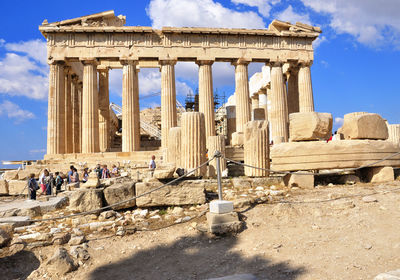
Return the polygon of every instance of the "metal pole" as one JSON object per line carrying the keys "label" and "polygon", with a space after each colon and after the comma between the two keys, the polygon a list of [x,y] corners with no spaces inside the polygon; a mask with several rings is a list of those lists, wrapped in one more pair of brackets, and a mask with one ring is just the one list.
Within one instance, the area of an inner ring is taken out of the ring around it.
{"label": "metal pole", "polygon": [[215,155],[216,157],[217,178],[218,188],[218,194],[219,200],[222,200],[222,189],[221,178],[220,161],[220,157],[221,155],[219,151],[216,151]]}

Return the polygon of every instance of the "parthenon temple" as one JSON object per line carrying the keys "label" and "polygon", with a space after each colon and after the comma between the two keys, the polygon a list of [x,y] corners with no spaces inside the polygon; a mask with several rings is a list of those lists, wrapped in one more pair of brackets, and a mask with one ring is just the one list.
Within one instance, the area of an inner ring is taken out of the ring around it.
{"label": "parthenon temple", "polygon": [[[319,28],[299,23],[295,25],[275,20],[265,29],[181,28],[165,27],[159,30],[148,27],[125,26],[125,16],[115,16],[113,10],[93,15],[51,23],[44,21],[39,28],[47,40],[48,60],[50,67],[48,117],[47,159],[57,158],[62,155],[109,153],[112,134],[109,107],[109,69],[123,68],[122,103],[122,151],[115,156],[128,157],[133,153],[141,150],[140,139],[140,101],[139,97],[140,85],[138,74],[141,68],[159,68],[161,72],[161,150],[168,147],[168,131],[177,125],[175,65],[178,61],[190,61],[199,65],[199,111],[204,113],[206,137],[215,135],[212,65],[216,62],[230,62],[235,68],[236,125],[234,134],[242,134],[246,123],[252,119],[252,110],[249,92],[248,65],[252,62],[261,62],[271,67],[270,97],[272,105],[270,112],[263,115],[270,118],[271,136],[275,143],[288,141],[288,114],[292,112],[314,112],[313,94],[310,70],[313,60],[312,42],[318,37],[321,31]],[[266,91],[258,93],[260,101],[266,98]]]}

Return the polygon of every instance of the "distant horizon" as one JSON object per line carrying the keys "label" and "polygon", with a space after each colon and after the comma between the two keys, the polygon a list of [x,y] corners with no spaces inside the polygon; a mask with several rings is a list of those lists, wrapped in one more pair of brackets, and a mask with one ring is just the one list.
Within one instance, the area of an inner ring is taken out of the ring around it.
{"label": "distant horizon", "polygon": [[[314,44],[314,62],[311,68],[314,95],[315,111],[332,113],[334,121],[334,131],[341,126],[344,114],[353,112],[364,111],[379,114],[391,124],[400,123],[400,113],[398,106],[400,99],[400,88],[397,65],[400,61],[400,21],[396,20],[400,12],[400,4],[393,0],[387,0],[385,5],[368,0],[360,6],[358,0],[338,0],[329,4],[322,0],[253,1],[243,0],[168,0],[118,1],[118,5],[104,1],[83,1],[70,0],[67,5],[48,1],[34,2],[2,2],[0,6],[5,13],[0,20],[3,28],[0,32],[0,128],[3,132],[0,142],[0,168],[9,168],[2,161],[34,159],[43,159],[46,147],[48,76],[46,41],[38,29],[44,19],[53,22],[75,18],[114,9],[116,15],[126,15],[126,26],[150,26],[157,29],[161,26],[194,27],[206,24],[210,27],[237,28],[267,28],[273,18],[293,23],[297,21],[320,27],[323,32]],[[160,105],[160,97],[153,95],[160,91],[161,78],[158,69],[142,69],[139,74],[140,110]],[[198,66],[191,62],[179,62],[176,66],[176,77],[177,99],[184,105],[187,93],[194,93],[198,85]],[[228,63],[215,62],[213,66],[214,91],[226,92],[226,100],[234,91],[234,67]],[[110,101],[121,106],[122,75],[121,70],[110,70]],[[250,63],[249,68],[249,78],[256,72],[261,71],[262,63]]]}

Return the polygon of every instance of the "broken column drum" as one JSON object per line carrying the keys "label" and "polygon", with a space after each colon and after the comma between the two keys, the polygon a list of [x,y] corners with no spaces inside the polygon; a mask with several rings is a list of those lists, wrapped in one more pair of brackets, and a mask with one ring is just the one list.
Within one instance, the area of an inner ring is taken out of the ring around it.
{"label": "broken column drum", "polygon": [[[198,167],[206,161],[206,141],[204,132],[205,128],[204,114],[199,112],[187,112],[182,114],[181,119],[181,162],[184,169],[188,172]],[[198,169],[191,175],[198,176],[205,176],[207,167],[204,165],[202,168]]]}
{"label": "broken column drum", "polygon": [[[260,168],[269,169],[270,163],[269,156],[269,152],[268,121],[251,121],[246,124],[245,128],[244,137],[244,162],[245,164]],[[269,176],[269,171],[265,170],[248,167],[245,166],[245,175],[248,176],[260,177],[263,176]]]}
{"label": "broken column drum", "polygon": [[[220,151],[221,155],[225,155],[225,137],[222,135],[219,135],[215,136],[209,136],[207,141],[208,157],[210,158],[214,155],[216,151]],[[216,160],[214,160],[209,163],[210,177],[215,177],[217,174],[217,165]],[[220,163],[221,172],[225,170],[226,168],[226,162],[225,160],[221,158]]]}

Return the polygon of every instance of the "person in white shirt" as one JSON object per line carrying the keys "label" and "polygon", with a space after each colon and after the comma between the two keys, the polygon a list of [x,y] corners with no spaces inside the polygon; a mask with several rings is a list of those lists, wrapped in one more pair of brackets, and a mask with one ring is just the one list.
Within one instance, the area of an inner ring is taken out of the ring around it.
{"label": "person in white shirt", "polygon": [[153,175],[154,171],[156,167],[155,159],[155,155],[152,155],[151,159],[149,163],[149,168],[151,172],[151,178]]}

